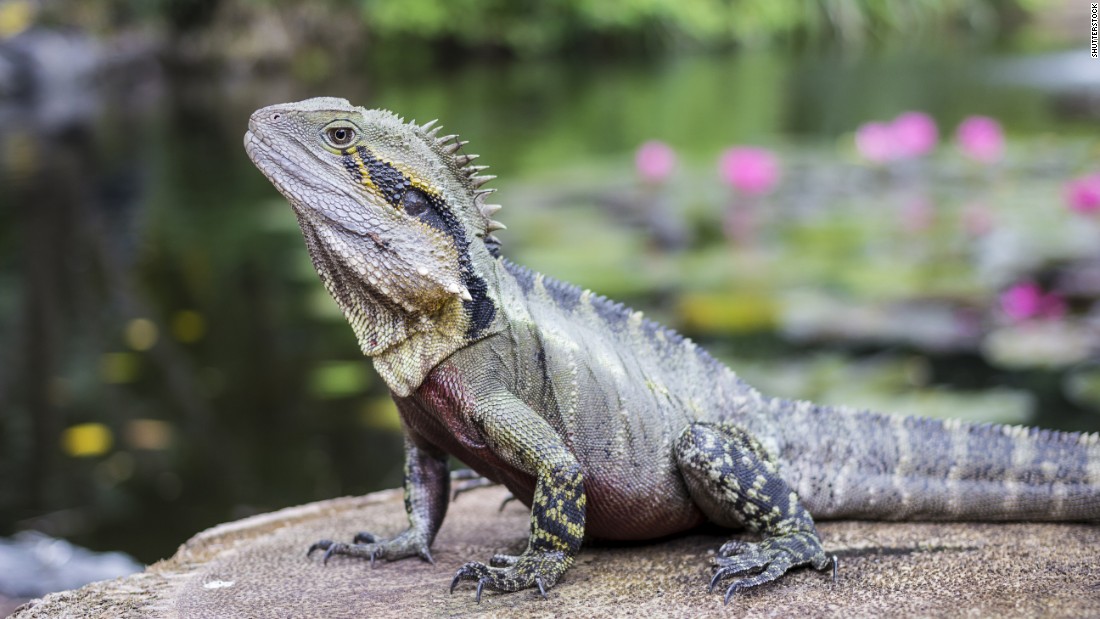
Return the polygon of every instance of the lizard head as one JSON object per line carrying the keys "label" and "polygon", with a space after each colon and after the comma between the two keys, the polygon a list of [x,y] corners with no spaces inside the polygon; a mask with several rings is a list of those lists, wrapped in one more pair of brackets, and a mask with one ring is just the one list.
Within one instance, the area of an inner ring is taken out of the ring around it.
{"label": "lizard head", "polygon": [[483,204],[490,191],[478,188],[492,177],[477,175],[484,167],[469,165],[476,156],[463,154],[456,136],[436,137],[437,127],[407,123],[388,111],[363,109],[338,98],[319,98],[266,107],[252,114],[244,144],[251,159],[293,206],[318,273],[358,334],[363,351],[369,355],[379,353],[417,333],[445,328],[468,339],[487,326],[495,312],[485,281],[476,268],[497,254],[497,241],[490,233],[503,227],[490,217],[500,206]]}

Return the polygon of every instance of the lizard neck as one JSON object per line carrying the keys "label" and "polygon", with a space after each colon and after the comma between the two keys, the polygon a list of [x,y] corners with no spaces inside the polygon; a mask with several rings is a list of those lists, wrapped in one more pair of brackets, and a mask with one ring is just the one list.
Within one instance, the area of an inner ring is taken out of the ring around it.
{"label": "lizard neck", "polygon": [[376,370],[394,394],[404,397],[415,391],[438,364],[456,351],[504,328],[499,307],[499,278],[496,262],[482,246],[471,247],[470,258],[464,267],[464,282],[471,295],[470,300],[448,295],[442,303],[426,304],[417,298],[409,298],[372,280],[361,271],[366,248],[359,242],[350,243],[329,227],[299,218],[312,261],[326,288],[338,305],[355,333],[363,354],[371,358]]}
{"label": "lizard neck", "polygon": [[389,388],[396,396],[406,397],[412,394],[424,381],[430,372],[443,360],[470,343],[465,334],[465,330],[451,326],[457,324],[456,315],[463,313],[462,304],[457,301],[450,304],[436,320],[424,320],[416,325],[421,330],[409,330],[402,340],[387,348],[374,352],[368,352],[360,339],[365,354],[371,358],[374,367]]}
{"label": "lizard neck", "polygon": [[[400,397],[407,397],[420,387],[431,371],[449,356],[472,343],[505,330],[506,324],[500,301],[503,267],[500,261],[486,254],[480,262],[484,267],[478,270],[478,279],[485,284],[472,290],[474,301],[461,301],[456,299],[434,317],[423,317],[409,329],[405,338],[391,347],[371,355],[374,367],[394,394]],[[474,314],[492,314],[488,320]]]}

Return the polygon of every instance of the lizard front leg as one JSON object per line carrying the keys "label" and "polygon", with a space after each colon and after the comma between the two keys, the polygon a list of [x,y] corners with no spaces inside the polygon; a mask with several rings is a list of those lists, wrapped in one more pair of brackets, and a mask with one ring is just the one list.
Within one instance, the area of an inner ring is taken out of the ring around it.
{"label": "lizard front leg", "polygon": [[404,477],[405,505],[410,525],[406,530],[389,540],[382,540],[372,534],[364,532],[358,533],[351,544],[324,540],[317,541],[308,549],[307,556],[317,550],[325,550],[322,562],[326,563],[331,556],[339,555],[369,559],[373,566],[376,559],[395,560],[413,556],[417,556],[426,561],[434,563],[429,549],[441,525],[447,509],[450,481],[447,464],[447,455],[441,451],[420,447],[406,433],[405,442],[405,471]]}
{"label": "lizard front leg", "polygon": [[694,423],[684,430],[676,443],[676,457],[679,468],[694,502],[712,521],[725,526],[743,526],[764,536],[760,542],[729,541],[721,547],[715,560],[717,568],[709,586],[712,590],[723,579],[739,575],[748,575],[728,586],[725,598],[727,604],[734,593],[778,579],[790,568],[807,564],[818,570],[832,569],[835,580],[837,565],[836,556],[825,554],[812,518],[795,493],[780,476],[775,461],[760,443],[745,430],[731,423]]}
{"label": "lizard front leg", "polygon": [[478,562],[467,563],[458,570],[452,582],[451,592],[461,580],[477,581],[476,598],[479,602],[483,588],[509,592],[537,586],[544,598],[546,589],[550,588],[572,564],[580,548],[584,532],[586,502],[580,465],[551,426],[531,409],[510,394],[500,394],[483,400],[475,414],[475,420],[489,448],[516,469],[536,476],[537,480],[532,502],[530,536],[527,548],[519,556],[495,555],[488,565]]}

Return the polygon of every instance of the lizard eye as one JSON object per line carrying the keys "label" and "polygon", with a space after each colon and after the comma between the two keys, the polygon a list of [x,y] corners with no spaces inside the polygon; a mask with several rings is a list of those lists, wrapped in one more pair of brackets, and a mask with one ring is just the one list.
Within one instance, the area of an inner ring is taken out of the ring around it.
{"label": "lizard eye", "polygon": [[356,137],[356,132],[352,129],[348,127],[332,127],[326,130],[325,134],[329,142],[335,147],[345,147],[352,143]]}

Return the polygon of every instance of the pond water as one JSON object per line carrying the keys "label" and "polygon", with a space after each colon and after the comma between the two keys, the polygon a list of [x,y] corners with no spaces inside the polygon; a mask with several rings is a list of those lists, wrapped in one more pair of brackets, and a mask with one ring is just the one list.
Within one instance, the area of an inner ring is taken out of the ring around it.
{"label": "pond water", "polygon": [[[401,444],[391,403],[314,274],[289,207],[246,158],[240,143],[249,113],[262,105],[326,94],[440,123],[463,136],[500,178],[505,253],[528,266],[623,300],[698,338],[750,379],[781,394],[860,402],[868,406],[1096,430],[1100,419],[1085,397],[1097,382],[1086,357],[1038,367],[992,361],[984,340],[990,300],[1011,277],[981,272],[976,244],[950,223],[974,201],[1003,203],[1007,229],[1086,229],[1057,209],[1035,215],[1033,205],[1057,199],[1061,179],[1096,166],[1097,142],[1082,133],[1094,120],[1064,113],[1057,87],[1003,78],[1015,58],[925,53],[862,58],[755,53],[631,63],[499,64],[409,74],[344,72],[317,83],[276,76],[145,73],[139,78],[103,80],[70,96],[0,104],[2,183],[0,187],[0,479],[0,535],[31,526],[95,549],[121,549],[148,563],[166,556],[195,531],[233,518],[324,498],[397,486],[401,480]],[[998,117],[1011,139],[1005,165],[994,171],[966,165],[946,145],[930,163],[879,171],[859,162],[851,147],[852,133],[863,121],[889,119],[906,110],[924,110],[938,122],[943,140],[969,114]],[[785,165],[781,189],[755,208],[748,238],[728,239],[723,227],[736,201],[717,179],[714,161],[734,143],[774,148]],[[668,142],[680,156],[675,178],[659,188],[641,186],[632,170],[633,149],[650,138]],[[897,224],[914,196],[935,205],[943,220],[911,234]],[[1062,237],[1033,250],[1059,264],[1088,257]],[[894,329],[886,319],[901,309],[912,312],[913,324],[944,319],[946,328]],[[835,323],[884,324],[877,332],[838,333]]]}

